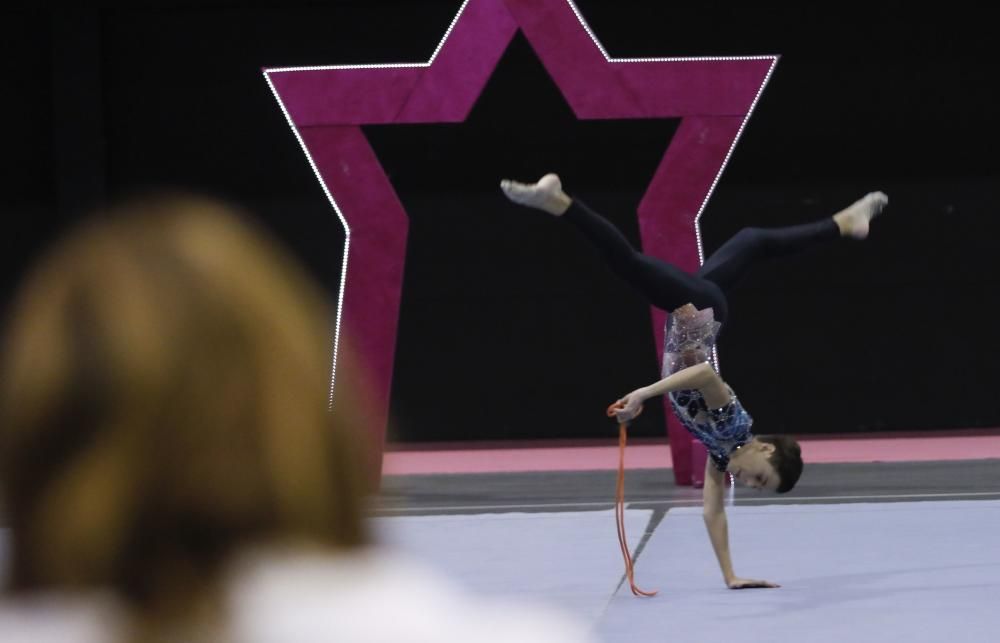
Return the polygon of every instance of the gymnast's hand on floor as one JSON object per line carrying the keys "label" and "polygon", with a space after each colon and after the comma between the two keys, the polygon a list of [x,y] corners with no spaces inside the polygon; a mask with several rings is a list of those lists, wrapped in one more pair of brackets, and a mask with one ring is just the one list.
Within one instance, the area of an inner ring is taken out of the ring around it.
{"label": "gymnast's hand on floor", "polygon": [[779,588],[780,585],[763,580],[747,579],[737,577],[727,581],[727,585],[729,589],[741,589],[764,588]]}

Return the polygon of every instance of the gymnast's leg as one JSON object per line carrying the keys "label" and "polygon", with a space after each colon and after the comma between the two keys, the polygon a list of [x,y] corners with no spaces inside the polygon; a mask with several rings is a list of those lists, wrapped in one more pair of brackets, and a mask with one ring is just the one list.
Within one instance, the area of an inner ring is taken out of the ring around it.
{"label": "gymnast's leg", "polygon": [[502,190],[513,202],[539,209],[563,218],[572,224],[596,247],[612,270],[641,293],[651,305],[666,311],[671,311],[689,302],[700,308],[713,307],[719,322],[725,318],[726,303],[721,291],[715,284],[659,259],[645,255],[636,250],[616,227],[582,203],[563,192],[558,177],[548,173],[536,183],[526,184],[506,180],[501,183]]}
{"label": "gymnast's leg", "polygon": [[816,244],[842,237],[863,239],[867,237],[871,220],[885,208],[889,198],[882,192],[874,192],[866,195],[853,204],[830,217],[815,222],[780,228],[744,228],[731,238],[709,257],[697,274],[717,284],[727,294],[753,264],[762,260],[792,253]]}

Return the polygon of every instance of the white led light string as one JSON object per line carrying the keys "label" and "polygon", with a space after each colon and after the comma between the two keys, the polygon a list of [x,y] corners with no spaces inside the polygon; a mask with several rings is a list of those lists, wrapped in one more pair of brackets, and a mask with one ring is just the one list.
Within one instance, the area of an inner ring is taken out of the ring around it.
{"label": "white led light string", "polygon": [[264,76],[287,122],[306,157],[309,164],[323,191],[334,210],[343,227],[345,235],[342,262],[340,285],[337,300],[328,403],[328,407],[332,410],[342,321],[343,302],[346,283],[350,244],[350,228],[347,221],[322,177],[314,160],[311,155],[270,77],[273,73],[334,70],[410,68],[426,68],[432,64],[444,45],[468,4],[469,0],[465,0],[462,4],[428,61],[424,63],[381,63],[371,64],[289,67],[273,68],[264,70]]}
{"label": "white led light string", "polygon": [[337,298],[336,312],[331,365],[330,385],[328,399],[328,408],[332,409],[341,327],[344,293],[345,292],[351,233],[348,223],[322,178],[318,168],[285,106],[274,86],[269,76],[270,71],[265,69],[264,76],[286,120],[305,155],[310,166],[322,189],[343,227],[345,236],[342,257],[342,263],[339,290]]}

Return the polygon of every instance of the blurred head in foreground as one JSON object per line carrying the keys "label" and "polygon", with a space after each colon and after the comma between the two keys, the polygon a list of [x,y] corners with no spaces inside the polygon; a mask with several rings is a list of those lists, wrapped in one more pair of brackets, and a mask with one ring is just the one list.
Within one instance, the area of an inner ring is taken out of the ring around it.
{"label": "blurred head in foreground", "polygon": [[[230,556],[244,547],[290,544],[342,550],[366,544],[363,511],[370,480],[358,425],[342,411],[326,410],[332,321],[322,294],[289,257],[227,206],[206,199],[170,196],[125,204],[95,219],[56,246],[26,280],[13,304],[3,340],[0,369],[0,493],[11,533],[10,591],[111,587],[152,619],[209,610],[218,577]],[[338,395],[352,383],[338,377]]]}

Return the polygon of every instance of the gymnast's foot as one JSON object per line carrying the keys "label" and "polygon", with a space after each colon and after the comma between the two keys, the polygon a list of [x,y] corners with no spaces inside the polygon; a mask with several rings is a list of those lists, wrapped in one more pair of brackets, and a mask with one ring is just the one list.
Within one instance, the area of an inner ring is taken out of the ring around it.
{"label": "gymnast's foot", "polygon": [[863,197],[850,206],[834,215],[833,218],[840,230],[842,236],[848,236],[860,239],[866,238],[869,233],[870,221],[884,209],[888,203],[888,196],[881,192],[872,192]]}
{"label": "gymnast's foot", "polygon": [[505,179],[501,181],[501,188],[504,193],[512,202],[541,210],[557,216],[562,215],[572,203],[572,199],[562,191],[559,177],[555,174],[550,173],[545,175],[535,183],[527,184]]}

